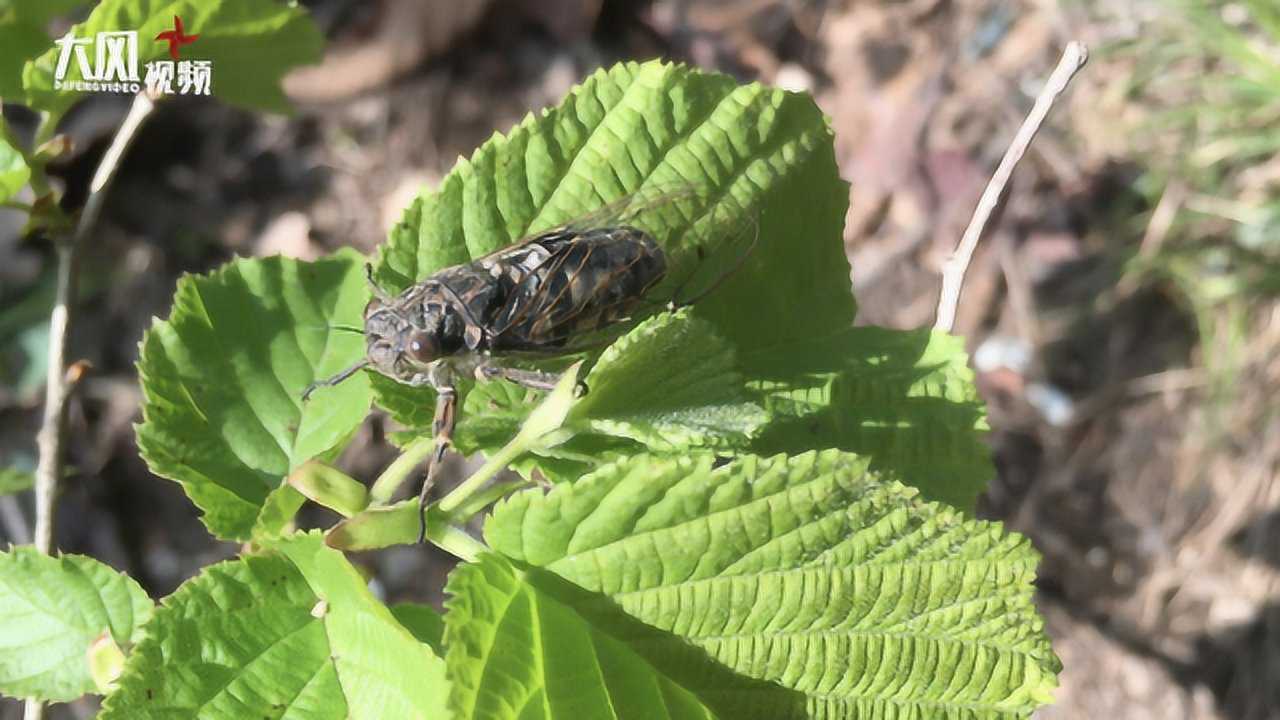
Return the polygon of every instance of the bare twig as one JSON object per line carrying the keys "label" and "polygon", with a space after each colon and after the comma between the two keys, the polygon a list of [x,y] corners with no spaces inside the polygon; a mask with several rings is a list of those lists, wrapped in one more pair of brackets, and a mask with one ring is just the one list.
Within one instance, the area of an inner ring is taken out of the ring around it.
{"label": "bare twig", "polygon": [[988,221],[999,202],[1016,166],[1023,156],[1057,98],[1066,88],[1073,77],[1086,63],[1088,55],[1086,47],[1081,43],[1074,41],[1068,44],[1058,64],[1014,138],[985,189],[955,251],[943,270],[942,287],[936,315],[935,329],[950,332],[953,327],[964,276]]}
{"label": "bare twig", "polygon": [[[58,479],[62,476],[66,412],[70,393],[83,371],[77,367],[67,368],[67,344],[76,292],[78,249],[91,233],[101,212],[107,187],[113,178],[123,155],[142,123],[154,107],[154,101],[142,92],[135,97],[128,113],[99,164],[91,182],[87,201],[70,238],[60,238],[57,242],[57,278],[55,304],[51,315],[48,358],[48,375],[43,419],[37,438],[39,453],[35,484],[36,516],[34,543],[40,552],[49,553],[53,546],[53,524]],[[28,720],[39,720],[43,715],[43,705],[37,701],[28,700],[24,716]]]}

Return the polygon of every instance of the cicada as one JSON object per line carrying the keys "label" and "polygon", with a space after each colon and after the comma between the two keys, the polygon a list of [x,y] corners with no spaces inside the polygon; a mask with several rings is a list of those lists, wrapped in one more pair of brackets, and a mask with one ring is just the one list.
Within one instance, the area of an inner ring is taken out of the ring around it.
{"label": "cicada", "polygon": [[708,246],[733,249],[731,266],[713,276],[713,282],[689,291],[689,278],[677,284],[666,302],[650,297],[671,271],[670,257],[645,227],[645,216],[683,199],[706,213],[706,203],[694,189],[683,188],[672,191],[632,195],[569,223],[528,237],[474,261],[442,269],[393,297],[381,291],[373,281],[371,266],[366,268],[374,295],[363,312],[367,356],[337,375],[311,384],[303,394],[304,401],[318,387],[335,385],[363,369],[371,369],[410,386],[431,386],[437,395],[433,426],[434,442],[419,500],[423,506],[444,455],[451,445],[456,418],[458,379],[469,376],[481,381],[502,379],[538,390],[550,390],[559,380],[555,374],[519,367],[507,359],[566,355],[579,352],[591,339],[665,309],[687,305],[708,294],[746,258],[755,243],[754,222],[742,215],[732,221],[704,223],[717,238],[696,238],[693,253],[703,260],[723,253],[708,253]]}

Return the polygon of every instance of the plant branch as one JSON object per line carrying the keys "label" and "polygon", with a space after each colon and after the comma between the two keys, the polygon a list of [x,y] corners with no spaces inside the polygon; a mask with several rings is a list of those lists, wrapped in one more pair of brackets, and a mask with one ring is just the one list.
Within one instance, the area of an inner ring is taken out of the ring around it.
{"label": "plant branch", "polygon": [[465,523],[488,507],[517,491],[533,486],[532,482],[520,479],[504,482],[499,482],[472,495],[455,507],[449,515],[455,523]]}
{"label": "plant branch", "polygon": [[985,189],[955,251],[944,267],[941,292],[936,315],[935,329],[950,332],[954,325],[957,308],[965,274],[984,231],[1005,190],[1018,163],[1022,158],[1056,100],[1065,90],[1075,75],[1087,62],[1088,50],[1082,43],[1073,41],[1068,44],[1058,64],[1020,127]]}
{"label": "plant branch", "polygon": [[471,562],[475,561],[479,554],[489,549],[486,545],[472,536],[462,528],[450,523],[434,529],[428,529],[427,537],[436,546],[465,561]]}
{"label": "plant branch", "polygon": [[371,502],[376,505],[386,505],[410,474],[434,449],[434,437],[427,436],[418,438],[406,446],[401,453],[376,479],[370,491]]}
{"label": "plant branch", "polygon": [[35,546],[45,554],[52,550],[53,520],[57,482],[61,475],[67,401],[71,390],[80,373],[67,371],[67,345],[71,324],[71,317],[76,290],[78,249],[91,233],[101,212],[107,187],[113,178],[123,155],[143,121],[154,107],[153,101],[144,94],[139,93],[102,159],[92,179],[86,204],[70,238],[57,238],[57,278],[54,308],[51,315],[48,358],[48,374],[43,421],[38,436],[39,460],[36,472],[36,517]]}
{"label": "plant branch", "polygon": [[[70,238],[57,238],[57,274],[55,302],[50,321],[46,398],[42,422],[37,438],[39,455],[35,483],[36,515],[34,543],[39,552],[50,553],[53,547],[54,521],[58,479],[63,475],[63,450],[68,400],[72,389],[83,373],[83,367],[67,368],[67,345],[70,333],[72,309],[77,292],[78,249],[94,229],[105,199],[106,190],[117,170],[123,155],[143,122],[154,108],[154,101],[143,92],[135,97],[124,120],[99,164],[91,181],[88,198]],[[42,720],[43,704],[36,700],[27,700],[24,713],[25,720]],[[46,115],[37,134],[37,145],[52,136],[54,120]],[[33,171],[32,179],[42,172]]]}
{"label": "plant branch", "polygon": [[451,514],[463,506],[468,504],[468,500],[490,480],[529,449],[523,438],[518,435],[515,439],[500,449],[469,477],[437,502],[437,507],[444,513]]}

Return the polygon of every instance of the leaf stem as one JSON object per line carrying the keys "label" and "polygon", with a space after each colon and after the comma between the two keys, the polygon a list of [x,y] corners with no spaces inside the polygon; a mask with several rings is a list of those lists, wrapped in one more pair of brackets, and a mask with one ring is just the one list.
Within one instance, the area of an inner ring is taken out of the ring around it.
{"label": "leaf stem", "polygon": [[437,507],[442,511],[451,515],[462,506],[468,504],[468,500],[479,491],[482,486],[528,450],[528,439],[518,435],[485,461],[480,468],[437,503]]}
{"label": "leaf stem", "polygon": [[472,536],[464,529],[451,523],[437,525],[435,529],[428,528],[427,538],[434,544],[458,558],[468,561],[473,561],[483,552],[489,549],[486,545]]}
{"label": "leaf stem", "polygon": [[[39,454],[35,488],[36,508],[36,526],[32,540],[37,549],[47,554],[52,550],[53,518],[57,478],[62,475],[61,446],[65,428],[66,402],[71,388],[67,386],[65,372],[65,348],[69,327],[68,310],[76,293],[75,280],[74,253],[63,253],[64,242],[59,242],[57,254],[58,263],[55,307],[51,315],[45,409],[37,439]],[[50,190],[43,165],[35,162],[35,154],[17,143],[7,122],[0,118],[0,130],[5,140],[22,153],[29,170],[28,183],[37,199],[49,196]],[[59,118],[47,112],[42,112],[33,147],[39,147],[42,139],[52,136]],[[24,704],[24,720],[43,720],[45,706],[39,699],[27,699]],[[33,205],[26,212],[35,210]]]}
{"label": "leaf stem", "polygon": [[406,446],[401,453],[379,476],[375,481],[370,492],[371,503],[375,505],[384,505],[388,503],[415,467],[428,457],[434,448],[434,437],[427,436],[416,439]]}
{"label": "leaf stem", "polygon": [[1088,51],[1081,42],[1071,41],[1067,46],[1058,64],[1020,127],[985,189],[954,253],[944,266],[940,296],[934,328],[949,333],[953,328],[964,276],[988,222],[999,203],[1015,168],[1025,153],[1057,98],[1063,93],[1074,76],[1087,63]]}
{"label": "leaf stem", "polygon": [[449,515],[455,522],[464,523],[489,506],[514,492],[531,486],[534,483],[521,479],[496,484],[467,498],[454,509]]}
{"label": "leaf stem", "polygon": [[532,449],[560,444],[573,434],[563,427],[574,403],[579,374],[583,363],[579,361],[562,373],[553,390],[528,416],[517,434],[490,458],[473,474],[437,503],[438,509],[450,515],[466,504],[469,509],[475,504],[468,502],[484,485],[508,465]]}

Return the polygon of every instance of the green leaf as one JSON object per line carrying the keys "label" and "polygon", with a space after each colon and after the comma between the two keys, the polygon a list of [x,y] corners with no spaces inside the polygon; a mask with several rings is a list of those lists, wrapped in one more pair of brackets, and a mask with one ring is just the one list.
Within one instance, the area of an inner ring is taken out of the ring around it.
{"label": "green leaf", "polygon": [[0,693],[11,696],[64,702],[98,691],[90,671],[90,649],[106,633],[118,648],[129,648],[139,636],[139,630],[152,614],[152,602],[136,582],[92,558],[71,555],[53,558],[28,547],[16,547],[0,556]]}
{"label": "green leaf", "polygon": [[443,654],[444,617],[431,606],[413,603],[401,603],[390,607],[391,612],[398,622],[413,634],[418,641],[428,645],[438,654]]}
{"label": "green leaf", "polygon": [[449,702],[456,716],[497,720],[504,718],[694,718],[705,720],[715,717],[693,694],[665,675],[628,644],[585,620],[573,605],[532,583],[501,556],[483,555],[479,562],[460,564],[451,574],[445,591],[452,597],[446,602],[445,637],[449,675],[454,687]]}
{"label": "green leaf", "polygon": [[297,513],[308,499],[288,484],[282,484],[268,493],[259,511],[250,534],[252,540],[259,541],[280,536],[291,531]]}
{"label": "green leaf", "polygon": [[105,632],[91,644],[88,653],[88,660],[91,676],[97,693],[106,694],[114,690],[118,677],[122,673],[126,657],[123,651],[114,641],[109,632]]}
{"label": "green leaf", "polygon": [[[225,102],[251,109],[284,112],[290,108],[280,86],[280,78],[292,67],[319,61],[323,45],[322,36],[303,9],[287,4],[254,0],[102,0],[85,21],[71,28],[77,38],[95,38],[98,32],[137,31],[140,82],[146,78],[142,67],[149,61],[169,59],[167,42],[154,40],[159,33],[174,29],[174,15],[182,18],[186,35],[199,34],[200,38],[182,48],[182,59],[207,60],[211,62],[212,94]],[[55,89],[54,76],[60,49],[55,46],[25,65],[22,80],[31,106],[60,115],[80,96],[76,91]],[[78,62],[70,61],[64,81],[73,82],[84,80]]]}
{"label": "green leaf", "polygon": [[765,455],[831,448],[857,453],[872,459],[872,470],[888,469],[905,483],[919,489],[926,499],[946,502],[966,512],[973,512],[976,500],[994,474],[990,451],[984,440],[987,429],[984,406],[973,381],[962,339],[930,330],[901,331],[872,327],[860,327],[768,349],[742,353],[741,363],[755,393],[774,419],[753,444],[755,452]]}
{"label": "green leaf", "polygon": [[[555,479],[574,477],[599,464],[616,458],[622,450],[634,452],[645,447],[656,452],[678,452],[693,447],[744,448],[769,417],[745,389],[743,377],[738,373],[734,347],[718,336],[713,325],[685,310],[650,317],[605,350],[585,378],[587,393],[569,407],[560,437],[516,465],[526,477],[534,468]],[[505,382],[479,383],[465,398],[454,443],[463,453],[482,451],[491,455],[519,433],[542,395]],[[414,433],[429,433],[430,413],[405,399],[410,396],[391,389],[384,397],[393,398],[391,414],[401,423],[418,426]],[[375,387],[388,387],[375,380]]]}
{"label": "green leaf", "polygon": [[24,64],[50,46],[50,40],[40,26],[30,21],[13,18],[5,18],[4,13],[0,10],[0,48],[4,48],[0,55],[0,97],[11,102],[23,100],[22,72]]}
{"label": "green leaf", "polygon": [[0,495],[14,494],[31,488],[34,484],[34,475],[30,472],[20,470],[13,468],[4,468],[0,470]]}
{"label": "green leaf", "polygon": [[367,487],[339,470],[322,462],[309,461],[290,473],[286,481],[306,498],[345,517],[349,517],[365,509],[369,504],[369,495]]}
{"label": "green leaf", "polygon": [[346,696],[351,718],[437,718],[444,714],[448,690],[444,662],[434,654],[430,646],[419,641],[369,592],[366,581],[341,553],[325,546],[319,533],[313,533],[276,544],[274,548],[291,560],[327,607],[322,617],[333,663]]}
{"label": "green leaf", "polygon": [[[358,551],[378,549],[397,544],[410,544],[418,542],[421,520],[421,509],[415,497],[387,506],[375,506],[337,523],[326,532],[326,543],[331,547],[347,551]],[[428,525],[435,518],[428,515]],[[447,521],[447,517],[440,520]]]}
{"label": "green leaf", "polygon": [[317,535],[296,536],[273,545],[270,552],[210,566],[164,602],[128,661],[116,691],[104,701],[102,720],[162,718],[239,719],[249,717],[292,718],[440,718],[447,692],[443,662],[399,623],[389,610],[370,595],[363,579],[341,554],[324,547]]}
{"label": "green leaf", "polygon": [[54,19],[63,16],[80,7],[89,4],[86,0],[0,0],[0,19],[9,19],[21,21],[42,28]]}
{"label": "green leaf", "polygon": [[[21,152],[7,143],[2,135],[0,138],[0,202],[7,201],[25,186],[30,176],[30,171]],[[4,40],[2,29],[0,31],[0,43]],[[4,68],[0,67],[0,73]]]}
{"label": "green leaf", "polygon": [[504,137],[497,134],[448,174],[439,191],[421,196],[408,210],[379,255],[376,277],[394,291],[447,266],[465,262],[595,209],[630,193],[688,185],[697,187],[700,207],[690,214],[653,212],[645,225],[669,254],[688,257],[696,245],[715,239],[706,226],[727,218],[759,217],[758,243],[745,265],[699,307],[699,314],[712,320],[728,340],[767,344],[849,324],[854,312],[847,262],[839,238],[847,202],[847,185],[838,178],[829,126],[810,97],[753,84],[739,86],[727,76],[656,61],[642,64],[623,63],[591,75],[556,107],[528,117]]}
{"label": "green leaf", "polygon": [[[485,718],[514,716],[490,708],[524,708],[560,694],[558,677],[572,676],[583,697],[612,693],[614,673],[600,636],[625,646],[648,665],[627,675],[653,688],[659,673],[694,695],[721,717],[898,717],[1017,718],[1048,701],[1059,668],[1034,608],[1032,583],[1038,556],[1025,539],[991,523],[970,520],[947,506],[919,501],[912,490],[868,469],[867,459],[828,451],[765,459],[748,456],[720,468],[709,455],[674,458],[636,457],[549,492],[524,492],[499,505],[486,526],[485,537],[516,569],[470,568],[451,587],[446,639],[456,709],[483,708]],[[571,667],[523,667],[522,656],[557,657],[567,654],[576,660]],[[746,691],[741,683],[768,683]]]}
{"label": "green leaf", "polygon": [[[417,544],[421,528],[421,510],[415,497],[386,506],[373,506],[332,526],[325,532],[325,542],[330,547],[348,552],[375,550],[399,544]],[[427,539],[459,557],[475,556],[483,548],[482,544],[462,530],[449,525],[455,520],[433,504],[427,510]]]}
{"label": "green leaf", "polygon": [[269,493],[303,462],[339,449],[366,415],[370,400],[368,380],[361,373],[303,403],[301,393],[312,380],[329,377],[343,368],[347,358],[363,350],[361,336],[332,329],[333,325],[358,323],[367,295],[359,255],[346,252],[311,264],[278,257],[234,261],[208,276],[186,276],[179,281],[170,318],[155,322],[143,339],[138,367],[144,395],[143,422],[137,429],[138,445],[152,472],[178,482],[205,514],[203,520],[213,534],[228,539],[247,539]]}
{"label": "green leaf", "polygon": [[[454,446],[465,455],[480,452],[491,456],[518,434],[526,417],[542,398],[542,394],[505,382],[478,383],[463,397]],[[554,482],[571,480],[602,463],[643,450],[642,446],[631,440],[600,435],[579,433],[554,446],[540,448],[512,462],[511,467],[528,480],[535,469]],[[397,442],[428,433],[429,426],[416,426],[406,423],[415,429],[395,435]],[[391,414],[402,423],[407,415],[397,411]],[[580,425],[576,429],[589,432],[591,428]],[[379,388],[379,381],[375,378],[374,386]]]}
{"label": "green leaf", "polygon": [[718,336],[712,323],[690,316],[687,309],[673,315],[665,314],[650,319],[606,349],[587,377],[588,393],[574,405],[565,424],[570,427],[581,426],[601,434],[632,439],[656,450],[671,452],[694,447],[743,447],[767,419],[766,413],[745,393],[733,346]]}
{"label": "green leaf", "polygon": [[[740,254],[723,252],[727,226],[759,238],[744,263],[694,309],[694,315],[714,328],[717,340],[740,349],[772,346],[846,327],[855,315],[847,262],[840,239],[848,188],[837,176],[830,128],[810,97],[755,85],[739,86],[727,77],[660,62],[620,64],[590,76],[556,107],[528,117],[505,137],[497,135],[454,168],[437,190],[415,200],[381,249],[374,272],[380,284],[394,292],[442,268],[470,260],[594,210],[631,193],[660,195],[664,189],[686,187],[695,191],[670,207],[657,205],[640,214],[640,223],[666,251],[671,268],[662,290],[678,285],[700,269],[699,252],[707,252],[712,274],[729,273]],[[375,381],[377,403],[414,427],[428,427],[432,394],[387,381]],[[651,440],[663,434],[653,428],[631,429]],[[511,414],[511,407],[497,407],[497,415]],[[484,423],[483,414],[460,417]]]}
{"label": "green leaf", "polygon": [[61,16],[84,4],[81,0],[0,0],[0,51],[0,97],[13,103],[24,100],[22,78],[24,64],[52,46],[52,42],[45,30],[53,18]]}

